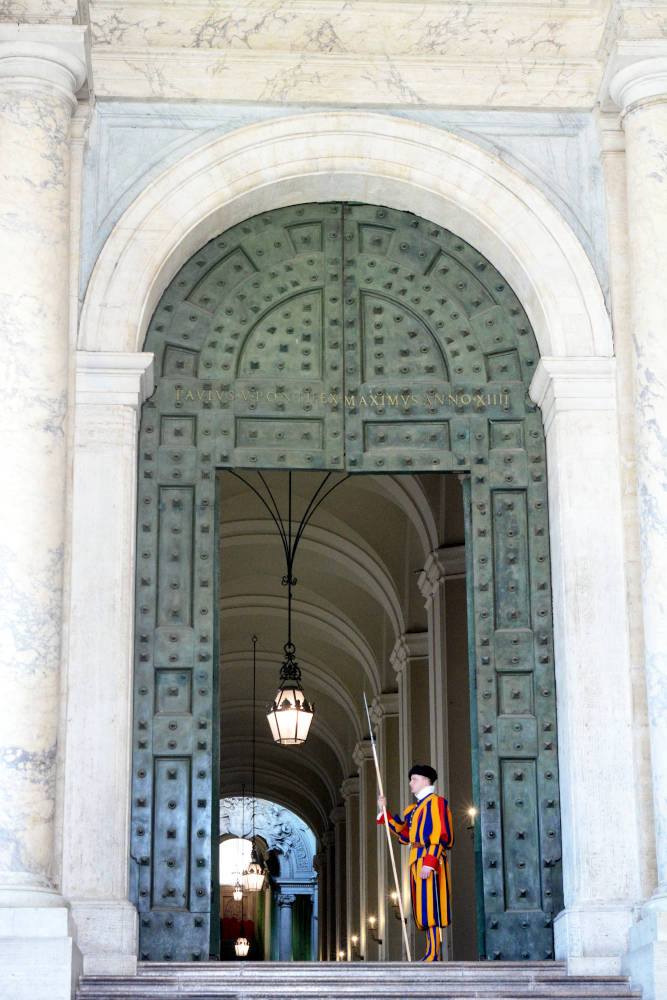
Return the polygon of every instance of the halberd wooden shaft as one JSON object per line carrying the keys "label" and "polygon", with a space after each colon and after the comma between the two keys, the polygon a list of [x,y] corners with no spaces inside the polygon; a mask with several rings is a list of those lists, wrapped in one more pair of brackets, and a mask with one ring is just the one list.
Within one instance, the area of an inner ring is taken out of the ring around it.
{"label": "halberd wooden shaft", "polygon": [[[386,803],[383,807],[384,826],[386,833],[388,846],[396,889],[403,935],[408,961],[411,961],[411,954],[407,931],[406,919],[404,913],[401,889],[399,883],[388,819]],[[368,704],[364,691],[364,699],[375,766],[379,796],[384,797],[383,786],[375,742],[372,731]]]}

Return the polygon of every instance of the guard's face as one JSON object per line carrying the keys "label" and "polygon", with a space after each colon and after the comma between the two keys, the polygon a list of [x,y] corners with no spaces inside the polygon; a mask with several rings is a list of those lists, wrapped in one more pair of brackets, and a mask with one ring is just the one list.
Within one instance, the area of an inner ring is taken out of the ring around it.
{"label": "guard's face", "polygon": [[431,783],[428,778],[422,775],[414,774],[410,778],[409,783],[409,787],[412,794],[416,795],[424,788],[430,785]]}

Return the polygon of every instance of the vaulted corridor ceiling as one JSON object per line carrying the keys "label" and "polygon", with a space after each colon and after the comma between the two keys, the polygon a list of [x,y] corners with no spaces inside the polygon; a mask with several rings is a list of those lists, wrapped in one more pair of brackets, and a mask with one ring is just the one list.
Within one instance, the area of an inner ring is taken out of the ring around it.
{"label": "vaulted corridor ceiling", "polygon": [[[315,704],[315,717],[307,743],[300,747],[280,747],[273,744],[265,717],[265,705],[274,697],[287,634],[287,594],[280,582],[286,567],[277,528],[253,492],[229,474],[220,473],[220,486],[221,758],[221,795],[239,794],[243,783],[249,786],[251,756],[252,634],[257,633],[257,793],[293,808],[319,833],[327,826],[329,813],[340,799],[340,782],[355,770],[352,755],[355,744],[368,736],[363,700],[396,689],[396,678],[389,658],[397,638],[407,632],[424,632],[428,624],[417,580],[429,553],[439,547],[463,544],[463,516],[460,486],[454,475],[352,476],[327,498],[306,529],[295,562],[293,636],[306,694]],[[300,472],[293,475],[293,519],[297,522],[322,478],[322,473]],[[287,509],[287,473],[264,473],[285,517]],[[246,474],[257,485],[257,475]]]}

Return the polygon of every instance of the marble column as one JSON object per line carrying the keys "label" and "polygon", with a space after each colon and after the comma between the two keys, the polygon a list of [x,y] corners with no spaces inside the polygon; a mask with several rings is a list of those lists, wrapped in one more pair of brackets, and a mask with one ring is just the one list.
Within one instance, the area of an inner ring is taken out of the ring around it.
{"label": "marble column", "polygon": [[334,829],[334,855],[335,859],[334,882],[335,912],[334,935],[334,953],[332,957],[337,960],[340,952],[346,950],[346,810],[344,806],[337,806],[331,811],[330,816]]}
{"label": "marble column", "polygon": [[[424,700],[428,693],[429,677],[429,637],[428,632],[406,634],[398,637],[390,655],[390,661],[396,675],[399,700],[399,783],[396,789],[397,800],[393,799],[393,793],[388,796],[391,807],[395,812],[409,803],[408,772],[413,763],[426,761],[430,755],[430,736],[428,722],[424,717]],[[411,911],[409,869],[407,852],[401,851],[398,859],[403,901],[407,910]],[[411,952],[416,954],[416,937],[414,921],[409,918],[407,926]]]}
{"label": "marble column", "polygon": [[430,741],[430,750],[428,762],[436,769],[440,782],[439,789],[448,787],[448,752],[446,645],[446,606],[444,588],[446,576],[445,549],[438,549],[429,554],[417,582],[427,610],[429,651],[429,685],[428,694]]}
{"label": "marble column", "polygon": [[[399,696],[397,692],[382,694],[373,699],[370,709],[371,719],[376,731],[376,739],[381,771],[385,790],[390,798],[390,806],[395,812],[404,808],[404,802],[398,800],[404,783],[401,779],[399,729]],[[403,956],[403,942],[400,922],[395,919],[390,895],[395,889],[394,877],[384,826],[377,826],[377,846],[379,861],[378,884],[378,908],[377,917],[378,935],[384,941],[380,947],[380,960],[400,961]],[[394,838],[392,844],[400,886],[401,861],[404,851]],[[407,897],[401,895],[407,906]]]}
{"label": "marble column", "polygon": [[279,961],[292,961],[292,933],[293,905],[296,898],[295,894],[281,893],[277,896],[277,904],[279,908]]}
{"label": "marble column", "polygon": [[329,829],[324,832],[322,840],[326,859],[326,902],[327,914],[326,927],[327,931],[323,958],[328,961],[335,960],[336,920],[335,865],[336,867],[335,834],[333,829]]}
{"label": "marble column", "polygon": [[360,850],[359,795],[359,776],[345,778],[341,785],[341,792],[345,806],[346,824],[346,922],[347,938],[341,949],[346,951],[348,961],[353,959],[353,951],[350,939],[352,935],[360,935],[360,868],[359,864]]}
{"label": "marble column", "polygon": [[0,657],[3,695],[2,748],[0,754],[0,813],[3,817],[0,850],[0,980],[8,979],[10,996],[54,999],[69,996],[71,978],[76,970],[66,911],[60,892],[60,875],[55,824],[56,760],[66,527],[67,423],[69,377],[69,310],[70,122],[85,75],[84,28],[2,24],[0,28],[0,332],[4,377],[11,390],[0,429],[4,471],[0,503]]}
{"label": "marble column", "polygon": [[408,772],[413,763],[426,761],[430,755],[430,732],[428,722],[424,717],[424,701],[428,697],[429,683],[429,632],[403,634],[398,637],[390,654],[390,662],[396,675],[399,701],[399,767],[400,783],[396,791],[402,797],[408,794]]}
{"label": "marble column", "polygon": [[63,888],[75,917],[85,973],[131,973],[136,969],[137,914],[128,897],[130,853],[129,834],[132,742],[131,729],[134,636],[132,631],[135,569],[137,443],[141,404],[153,391],[153,355],[77,352],[73,477],[69,648],[64,701],[68,736],[63,765]]}
{"label": "marble column", "polygon": [[630,661],[632,686],[635,781],[640,812],[639,825],[642,899],[648,897],[656,884],[655,832],[648,709],[645,672],[641,569],[634,418],[634,354],[630,303],[631,287],[625,156],[625,137],[618,112],[598,112],[597,119],[604,173],[610,265],[610,279],[618,403],[618,428],[621,463],[621,484],[624,531],[626,585],[628,597]]}
{"label": "marble column", "polygon": [[646,51],[639,46],[634,53],[626,48],[612,57],[609,93],[621,113],[625,133],[631,316],[634,353],[634,398],[644,645],[655,824],[657,886],[643,907],[641,921],[632,931],[627,967],[648,998],[667,995],[667,602],[665,598],[665,568],[667,561],[667,354],[665,350],[665,325],[667,314],[667,132],[667,42],[651,48],[654,58],[642,58]]}
{"label": "marble column", "polygon": [[326,896],[327,876],[327,867],[326,854],[325,850],[321,850],[313,857],[313,868],[317,874],[318,920],[317,958],[321,961],[326,960],[327,942],[327,900]]}
{"label": "marble column", "polygon": [[356,744],[353,753],[353,758],[359,770],[360,876],[360,950],[367,961],[377,961],[379,957],[379,947],[369,934],[368,917],[378,915],[378,880],[379,870],[377,844],[377,783],[370,739],[363,739]]}
{"label": "marble column", "polygon": [[318,939],[319,929],[319,894],[316,886],[310,895],[312,907],[311,918],[311,961],[317,961],[319,957]]}
{"label": "marble column", "polygon": [[[618,974],[639,889],[639,846],[632,721],[632,698],[621,507],[615,368],[614,358],[541,358],[530,388],[530,396],[541,408],[546,437],[552,571],[564,900],[565,906],[554,922],[555,951],[573,973]],[[623,817],[623,837],[616,836],[619,817]]]}

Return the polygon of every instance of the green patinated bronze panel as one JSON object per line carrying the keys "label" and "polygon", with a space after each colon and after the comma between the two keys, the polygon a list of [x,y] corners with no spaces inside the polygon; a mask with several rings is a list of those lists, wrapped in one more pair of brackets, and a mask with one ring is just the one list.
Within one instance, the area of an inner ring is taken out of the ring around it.
{"label": "green patinated bronze panel", "polygon": [[456,472],[465,476],[474,784],[480,820],[476,834],[481,955],[505,959],[553,958],[552,918],[562,905],[554,674],[544,434],[527,389],[538,361],[536,342],[525,312],[507,282],[473,247],[440,226],[379,205],[315,204],[280,209],[249,219],[211,241],[184,265],[163,294],[150,324],[144,350],[155,352],[158,387],[142,413],[139,469],[132,843],[134,897],[140,912],[140,959],[191,961],[216,953],[214,907],[218,706],[215,508],[215,468],[346,469],[354,472]]}

